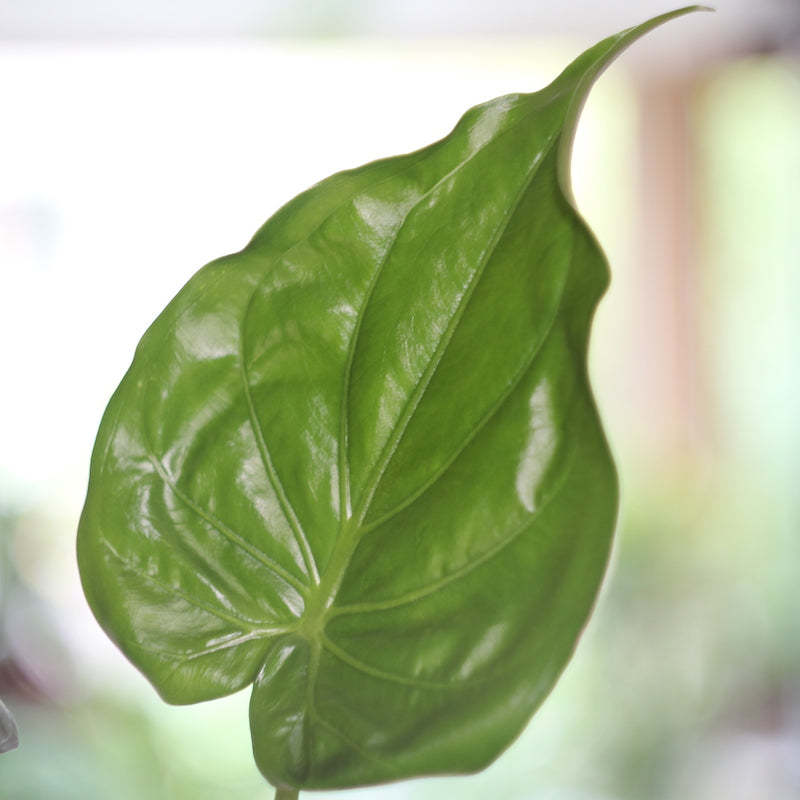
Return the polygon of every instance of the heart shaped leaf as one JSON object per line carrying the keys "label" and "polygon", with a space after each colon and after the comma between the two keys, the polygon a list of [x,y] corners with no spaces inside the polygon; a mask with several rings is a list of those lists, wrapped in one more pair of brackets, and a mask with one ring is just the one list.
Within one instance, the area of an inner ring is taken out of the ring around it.
{"label": "heart shaped leaf", "polygon": [[607,562],[617,506],[616,476],[590,394],[585,365],[590,319],[609,277],[606,262],[570,199],[568,166],[576,119],[592,83],[613,58],[640,35],[684,9],[603,41],[575,61],[552,85],[538,93],[505,96],[468,111],[448,137],[422,150],[333,176],[293,200],[268,221],[243,251],[212,263],[196,274],[148,330],[101,423],[77,543],[84,591],[101,625],[168,702],[187,703],[220,697],[253,684],[250,716],[256,763],[278,787],[323,788],[354,786],[428,774],[474,771],[490,763],[518,734],[563,670],[590,612]]}

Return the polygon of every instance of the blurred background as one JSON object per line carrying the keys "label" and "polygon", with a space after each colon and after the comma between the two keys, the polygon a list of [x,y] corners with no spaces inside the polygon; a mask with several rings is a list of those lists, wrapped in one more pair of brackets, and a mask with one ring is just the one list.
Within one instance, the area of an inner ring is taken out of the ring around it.
{"label": "blurred background", "polygon": [[[126,369],[139,336],[184,282],[206,261],[241,248],[264,220],[292,196],[331,172],[420,147],[446,134],[466,108],[498,95],[541,88],[587,45],[675,6],[648,0],[460,0],[137,0],[1,0],[0,5],[0,477],[0,697],[16,718],[21,747],[0,757],[0,797],[4,800],[194,800],[271,798],[251,759],[246,694],[194,707],[169,708],[103,636],[83,601],[73,554],[93,438],[106,402]],[[623,496],[615,555],[595,615],[560,683],[520,739],[486,772],[470,778],[430,779],[336,794],[343,800],[429,800],[446,797],[522,800],[785,800],[800,797],[800,275],[797,244],[800,225],[800,4],[794,0],[718,0],[716,13],[685,16],[641,40],[600,78],[583,115],[574,156],[575,196],[612,262],[613,284],[596,317],[591,365],[597,396],[619,467]]]}

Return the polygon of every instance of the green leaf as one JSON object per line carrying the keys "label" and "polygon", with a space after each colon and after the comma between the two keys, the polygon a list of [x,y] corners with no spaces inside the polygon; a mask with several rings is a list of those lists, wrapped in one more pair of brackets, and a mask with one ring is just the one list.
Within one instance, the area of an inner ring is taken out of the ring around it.
{"label": "green leaf", "polygon": [[296,198],[269,220],[242,252],[211,263],[194,276],[148,330],[100,425],[78,540],[79,564],[87,600],[105,630],[169,703],[188,703],[220,697],[253,684],[250,718],[256,762],[271,783],[287,789],[347,787],[429,774],[474,771],[486,766],[517,736],[563,670],[590,612],[607,562],[617,506],[616,477],[587,383],[586,355],[591,314],[608,281],[607,264],[570,199],[568,165],[576,119],[592,83],[611,60],[640,35],[686,8],[603,41],[576,60],[551,86],[537,93],[505,96],[468,111],[448,137],[422,150],[333,176]]}
{"label": "green leaf", "polygon": [[5,753],[18,747],[18,735],[16,725],[13,717],[10,712],[0,699],[0,754]]}

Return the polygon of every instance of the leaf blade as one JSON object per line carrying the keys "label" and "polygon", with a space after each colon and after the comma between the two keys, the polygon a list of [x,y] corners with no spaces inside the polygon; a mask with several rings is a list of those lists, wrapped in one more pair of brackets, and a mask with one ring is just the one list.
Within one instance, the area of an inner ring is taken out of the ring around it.
{"label": "leaf blade", "polygon": [[448,136],[428,148],[333,176],[294,199],[266,223],[244,250],[201,269],[149,329],[100,426],[78,538],[79,567],[87,599],[103,627],[169,702],[196,702],[253,685],[250,713],[255,761],[277,787],[334,788],[485,767],[513,740],[545,697],[569,658],[594,602],[607,562],[617,505],[616,475],[589,387],[586,362],[591,317],[608,281],[608,265],[575,207],[569,184],[569,153],[580,108],[595,79],[617,54],[649,29],[691,9],[682,9],[610,38],[586,52],[541,93],[502,97],[468,111]]}

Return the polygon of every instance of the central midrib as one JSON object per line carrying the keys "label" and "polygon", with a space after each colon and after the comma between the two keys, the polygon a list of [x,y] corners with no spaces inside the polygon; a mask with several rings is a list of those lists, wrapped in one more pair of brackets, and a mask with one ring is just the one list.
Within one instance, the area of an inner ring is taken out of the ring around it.
{"label": "central midrib", "polygon": [[[470,301],[485,272],[486,267],[522,198],[529,188],[551,148],[559,136],[557,128],[537,154],[518,190],[483,252],[473,275],[470,279],[443,336],[434,350],[429,362],[408,398],[394,427],[369,475],[352,515],[361,526],[371,506],[374,495],[416,409],[441,362]],[[522,121],[518,120],[515,125],[504,130],[498,139],[506,135]],[[345,389],[345,403],[349,388],[349,384]],[[455,168],[446,177],[458,172]],[[477,155],[471,154],[469,161]],[[466,160],[458,168],[465,166]],[[443,177],[436,185],[441,184]],[[349,470],[347,477],[349,486]],[[489,145],[484,145],[483,150]]]}
{"label": "central midrib", "polygon": [[[376,489],[418,403],[440,362],[471,298],[482,277],[487,264],[522,197],[526,192],[558,136],[558,131],[549,138],[532,165],[513,201],[494,233],[442,339],[422,376],[380,458],[359,503],[350,516],[345,517],[343,507],[339,533],[330,560],[322,572],[319,583],[311,589],[301,621],[301,626],[310,632],[324,629],[352,555],[359,543],[365,529],[363,523],[368,512]],[[349,474],[342,477],[349,489]],[[347,458],[342,466],[347,470]]]}

